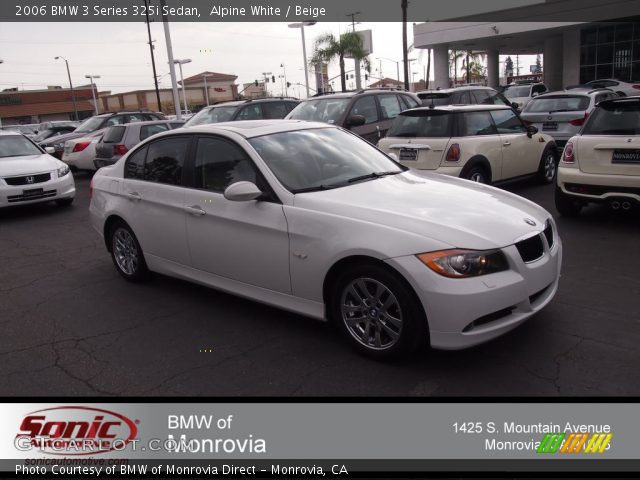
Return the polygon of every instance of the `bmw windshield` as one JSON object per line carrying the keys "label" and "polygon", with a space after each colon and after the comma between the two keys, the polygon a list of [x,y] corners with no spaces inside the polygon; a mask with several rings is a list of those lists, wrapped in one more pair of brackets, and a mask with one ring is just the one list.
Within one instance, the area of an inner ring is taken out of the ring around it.
{"label": "bmw windshield", "polygon": [[355,135],[336,128],[319,128],[278,133],[258,137],[248,140],[283,186],[293,193],[298,193],[342,187],[358,182],[378,179],[384,176],[397,174],[406,170],[370,144]]}
{"label": "bmw windshield", "polygon": [[96,131],[102,127],[104,121],[104,117],[91,117],[81,124],[73,133],[90,133]]}

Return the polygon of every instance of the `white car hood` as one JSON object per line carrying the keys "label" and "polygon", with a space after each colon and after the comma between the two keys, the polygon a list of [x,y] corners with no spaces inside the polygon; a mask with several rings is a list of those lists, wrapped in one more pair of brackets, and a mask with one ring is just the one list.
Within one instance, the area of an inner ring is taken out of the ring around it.
{"label": "white car hood", "polygon": [[41,173],[49,172],[57,169],[62,165],[59,161],[53,157],[47,154],[20,156],[16,157],[0,158],[0,177],[7,177]]}
{"label": "white car hood", "polygon": [[[492,187],[438,174],[409,171],[405,173],[362,182],[346,187],[323,191],[297,194],[294,201],[296,207],[318,211],[384,225],[437,240],[458,248],[485,249],[504,247],[536,232],[541,232],[551,215],[539,206],[517,195]],[[528,224],[525,219],[535,221],[535,226]]]}

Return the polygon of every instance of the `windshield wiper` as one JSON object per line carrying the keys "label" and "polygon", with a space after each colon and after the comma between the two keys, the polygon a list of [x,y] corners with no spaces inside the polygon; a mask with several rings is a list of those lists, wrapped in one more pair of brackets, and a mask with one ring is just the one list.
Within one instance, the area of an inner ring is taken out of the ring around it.
{"label": "windshield wiper", "polygon": [[337,188],[345,185],[343,184],[322,184],[317,186],[294,189],[290,191],[294,194],[310,192],[326,190]]}
{"label": "windshield wiper", "polygon": [[402,169],[397,171],[375,172],[368,174],[351,178],[352,179],[346,180],[349,184],[360,181],[370,179],[375,179],[390,175],[394,175],[397,174],[402,173]]}
{"label": "windshield wiper", "polygon": [[552,110],[548,112],[549,114],[553,113],[566,112],[576,111],[577,110],[567,109],[558,109],[556,110]]}

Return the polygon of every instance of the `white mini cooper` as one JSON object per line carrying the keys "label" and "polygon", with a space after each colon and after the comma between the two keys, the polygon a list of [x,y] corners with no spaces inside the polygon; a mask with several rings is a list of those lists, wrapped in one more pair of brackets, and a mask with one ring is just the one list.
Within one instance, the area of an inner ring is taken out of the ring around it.
{"label": "white mini cooper", "polygon": [[496,183],[537,174],[546,183],[554,182],[559,156],[555,143],[550,136],[538,132],[537,127],[526,127],[512,108],[495,105],[454,105],[450,106],[416,108],[401,113],[396,119],[387,136],[379,141],[378,147],[387,153],[392,154],[404,165],[419,170],[427,170],[463,178],[482,183]]}
{"label": "white mini cooper", "polygon": [[629,210],[640,205],[640,97],[625,97],[602,102],[595,108],[580,134],[571,138],[565,147],[559,169],[555,199],[556,206],[559,212],[566,216],[576,215],[587,203],[605,203],[615,210]]}

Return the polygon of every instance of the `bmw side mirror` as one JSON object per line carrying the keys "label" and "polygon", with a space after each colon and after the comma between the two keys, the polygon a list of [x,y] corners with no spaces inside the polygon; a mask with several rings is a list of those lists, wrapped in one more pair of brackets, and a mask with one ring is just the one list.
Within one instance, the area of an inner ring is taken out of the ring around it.
{"label": "bmw side mirror", "polygon": [[527,127],[527,136],[530,138],[534,137],[532,136],[538,133],[538,129],[536,126],[532,125],[531,125]]}
{"label": "bmw side mirror", "polygon": [[55,148],[53,147],[47,146],[49,147],[45,147],[45,152],[48,154],[53,155],[55,152]]}
{"label": "bmw side mirror", "polygon": [[519,103],[515,102],[511,102],[511,107],[515,110],[516,110],[520,107]]}
{"label": "bmw side mirror", "polygon": [[366,122],[366,118],[362,115],[352,115],[346,119],[346,126],[349,127],[354,127],[364,125]]}
{"label": "bmw side mirror", "polygon": [[241,181],[233,184],[226,188],[224,192],[224,197],[230,201],[242,202],[255,200],[259,198],[263,193],[254,183],[246,181]]}

